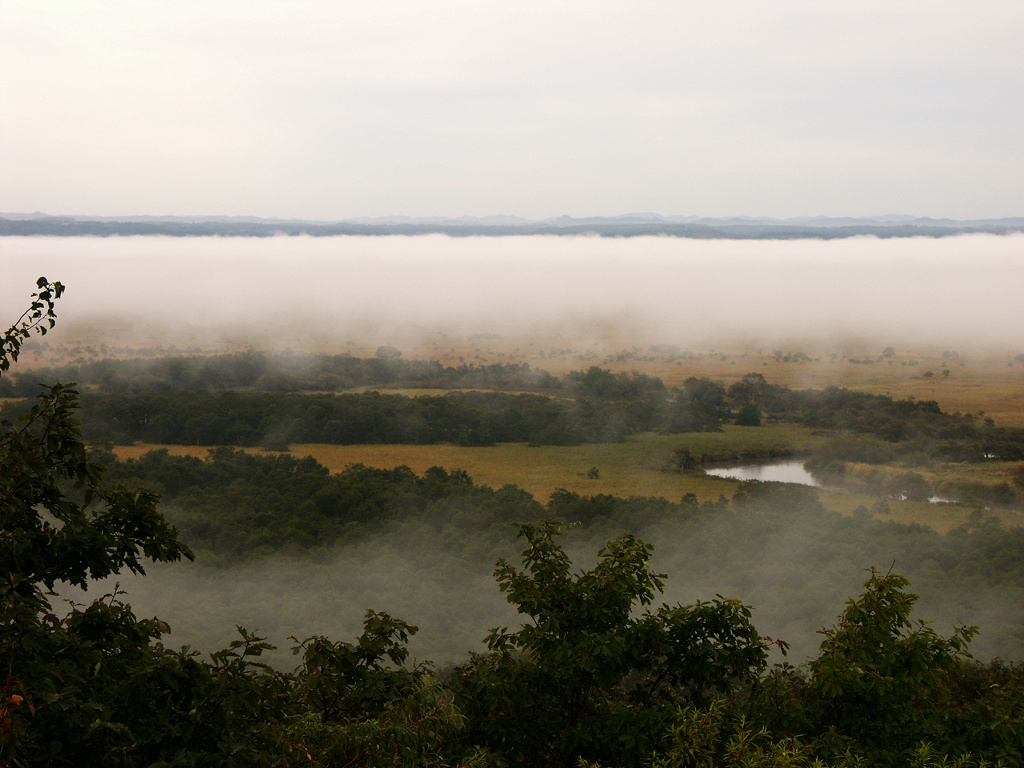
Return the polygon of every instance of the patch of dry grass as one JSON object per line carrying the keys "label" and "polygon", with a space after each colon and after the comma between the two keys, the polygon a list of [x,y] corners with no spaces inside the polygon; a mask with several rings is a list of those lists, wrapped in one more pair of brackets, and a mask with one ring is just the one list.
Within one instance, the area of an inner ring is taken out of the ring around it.
{"label": "patch of dry grass", "polygon": [[[355,463],[388,468],[405,464],[419,474],[431,466],[465,470],[476,482],[498,487],[513,483],[530,492],[544,502],[556,488],[562,488],[588,495],[603,493],[621,496],[662,496],[677,501],[686,493],[695,493],[701,500],[717,499],[720,494],[732,496],[733,481],[664,471],[676,448],[686,447],[695,453],[709,453],[724,450],[786,449],[805,453],[817,439],[809,430],[791,425],[775,425],[760,428],[727,427],[722,433],[696,433],[670,436],[653,434],[636,435],[619,444],[594,444],[578,446],[546,446],[530,447],[524,444],[502,444],[490,447],[463,447],[452,445],[365,445],[347,446],[325,445],[293,445],[292,453],[299,456],[309,455],[335,472]],[[587,471],[596,467],[600,476],[589,480]]]}
{"label": "patch of dry grass", "polygon": [[[310,456],[336,473],[353,464],[389,469],[404,464],[420,475],[431,466],[465,470],[475,482],[496,487],[515,483],[545,504],[554,490],[562,488],[584,495],[659,496],[675,501],[692,492],[701,502],[734,495],[738,481],[693,473],[683,474],[665,470],[674,450],[684,446],[696,453],[788,446],[797,453],[805,453],[821,438],[796,425],[772,425],[759,428],[728,427],[721,433],[699,433],[669,436],[653,434],[637,435],[620,444],[530,447],[524,444],[505,444],[489,447],[462,447],[454,445],[337,445],[315,444],[292,445],[293,456]],[[902,523],[926,525],[944,533],[966,522],[974,506],[888,500],[890,513],[883,518]],[[825,507],[848,515],[861,506],[871,509],[880,499],[872,494],[819,490]],[[136,458],[153,449],[166,448],[172,455],[206,457],[210,447],[140,444],[114,447],[119,459]],[[952,477],[965,477],[980,482],[996,482],[1015,464],[1000,466],[992,463],[983,478],[958,465],[951,465]],[[1017,513],[989,511],[1008,525],[1024,525],[1024,517]],[[945,476],[940,473],[921,471],[930,482]],[[598,468],[598,479],[586,477],[592,467]],[[268,453],[262,449],[250,448],[253,453]]]}

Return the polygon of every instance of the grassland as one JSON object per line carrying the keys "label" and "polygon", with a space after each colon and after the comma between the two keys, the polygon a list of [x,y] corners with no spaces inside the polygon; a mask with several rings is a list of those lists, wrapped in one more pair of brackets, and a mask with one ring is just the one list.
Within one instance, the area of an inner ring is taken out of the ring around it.
{"label": "grassland", "polygon": [[[822,438],[797,425],[775,425],[765,428],[728,426],[720,433],[699,433],[671,436],[651,434],[634,435],[622,443],[530,447],[524,444],[502,444],[490,447],[462,447],[454,445],[293,445],[290,452],[297,456],[311,456],[334,472],[356,463],[377,467],[408,466],[419,474],[431,466],[465,470],[476,481],[497,487],[516,483],[544,502],[557,487],[589,495],[604,493],[627,497],[641,495],[677,499],[692,491],[702,500],[717,499],[720,494],[731,496],[736,482],[712,477],[668,471],[669,460],[676,448],[685,447],[700,454],[727,454],[731,452],[808,453]],[[173,455],[205,456],[209,448],[194,446],[158,446],[142,444],[115,448],[119,459],[136,457],[149,450],[166,447]],[[599,479],[588,479],[587,471],[597,467]]]}
{"label": "grassland", "polygon": [[[477,482],[497,487],[514,483],[545,503],[555,489],[562,488],[584,495],[661,496],[675,501],[692,492],[701,502],[735,494],[739,482],[698,473],[681,473],[670,470],[669,462],[675,449],[685,447],[696,453],[789,451],[796,455],[806,454],[827,437],[796,425],[775,424],[757,428],[728,426],[720,433],[701,433],[669,436],[652,434],[634,435],[621,444],[594,444],[570,447],[505,444],[489,447],[463,447],[452,445],[292,445],[291,454],[312,457],[335,473],[354,463],[386,469],[405,464],[418,474],[433,466],[464,470]],[[966,505],[890,500],[888,518],[899,522],[923,524],[944,532],[966,522],[975,507]],[[873,508],[880,499],[872,494],[818,490],[819,495],[826,507],[849,515],[859,507]],[[209,449],[201,446],[162,446],[142,444],[115,448],[119,459],[137,457],[149,450],[165,448],[175,455],[205,456]],[[1012,512],[991,512],[1010,525],[1024,525],[1024,517]],[[993,482],[1004,477],[1008,469],[994,465],[980,481]],[[598,468],[598,479],[588,478],[590,468]],[[939,478],[937,473],[926,475],[931,482]]]}
{"label": "grassland", "polygon": [[[887,341],[839,340],[829,344],[776,343],[772,346],[735,342],[684,349],[649,344],[653,340],[610,336],[599,339],[571,339],[556,333],[520,338],[493,335],[461,336],[441,334],[408,345],[398,344],[406,358],[433,358],[445,365],[523,363],[558,376],[595,365],[615,371],[637,371],[661,378],[669,387],[680,386],[691,376],[711,378],[729,385],[751,371],[763,374],[769,382],[799,389],[838,386],[901,399],[936,400],[944,411],[980,414],[1003,426],[1024,426],[1024,370],[1018,350],[988,348],[951,350],[920,348],[891,339],[893,350],[886,351]],[[433,465],[466,470],[476,481],[496,486],[514,482],[544,501],[558,487],[584,494],[653,495],[674,499],[693,492],[701,501],[733,494],[735,481],[665,471],[673,451],[681,446],[706,454],[785,448],[797,455],[809,453],[824,436],[790,425],[771,425],[753,429],[728,426],[723,433],[670,436],[635,435],[624,443],[570,447],[528,447],[524,445],[500,445],[488,448],[388,445],[371,446],[293,445],[292,454],[312,456],[336,472],[353,463],[389,468],[403,463],[419,473]],[[910,468],[935,487],[950,481],[997,483],[1011,478],[1018,466],[995,463],[987,465],[949,465]],[[893,520],[922,523],[944,531],[966,519],[973,507],[890,501]],[[821,491],[827,506],[845,512],[876,503],[877,496]],[[87,358],[100,353],[85,338],[76,346],[52,346],[45,364]],[[305,351],[372,357],[375,351],[371,345],[347,342]],[[386,390],[411,396],[440,394],[444,390],[394,387]],[[116,449],[121,457],[138,455],[156,446],[140,445]],[[173,453],[206,455],[205,447],[165,446]],[[191,348],[190,354],[236,351],[244,347]],[[182,350],[149,348],[146,354],[181,354]],[[1023,518],[1011,513],[999,513],[1008,523],[1019,524]],[[861,466],[852,471],[866,475],[877,470]],[[589,469],[598,468],[598,479],[587,478]],[[123,348],[117,354],[131,356],[132,350]]]}

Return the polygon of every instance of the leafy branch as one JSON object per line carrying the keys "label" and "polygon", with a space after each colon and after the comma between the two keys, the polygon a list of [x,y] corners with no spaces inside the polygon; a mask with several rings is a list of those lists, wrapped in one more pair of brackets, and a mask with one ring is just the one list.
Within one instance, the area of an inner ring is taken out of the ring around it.
{"label": "leafy branch", "polygon": [[42,336],[55,326],[56,318],[54,307],[56,300],[62,296],[66,286],[59,282],[51,282],[44,277],[39,277],[37,281],[38,292],[31,294],[32,301],[30,305],[10,328],[5,331],[0,349],[0,372],[6,372],[12,363],[17,361],[23,343],[34,332]]}

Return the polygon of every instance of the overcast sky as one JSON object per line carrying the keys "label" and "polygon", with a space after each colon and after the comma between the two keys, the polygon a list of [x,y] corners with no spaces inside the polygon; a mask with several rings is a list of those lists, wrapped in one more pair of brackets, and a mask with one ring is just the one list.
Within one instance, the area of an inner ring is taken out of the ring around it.
{"label": "overcast sky", "polygon": [[379,215],[606,215],[642,211],[689,215],[871,215],[891,213],[974,219],[1024,215],[1024,1],[995,2],[647,1],[298,1],[0,0],[0,211],[109,215],[257,215],[328,220]]}

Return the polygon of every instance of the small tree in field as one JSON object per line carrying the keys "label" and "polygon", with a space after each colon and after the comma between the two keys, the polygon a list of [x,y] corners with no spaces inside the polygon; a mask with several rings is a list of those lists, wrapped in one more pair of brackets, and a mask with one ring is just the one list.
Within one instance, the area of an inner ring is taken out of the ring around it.
{"label": "small tree in field", "polygon": [[755,404],[749,404],[742,407],[739,411],[735,420],[735,423],[740,426],[761,426],[761,415],[760,410]]}

